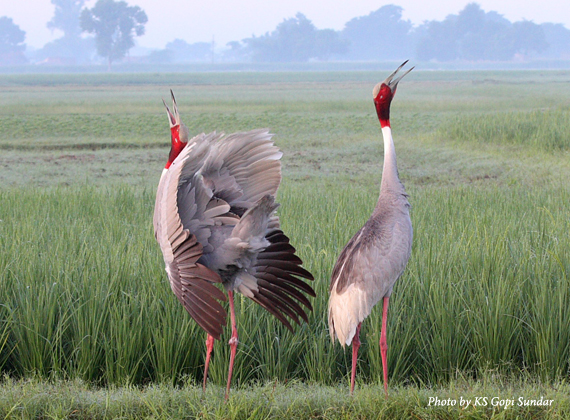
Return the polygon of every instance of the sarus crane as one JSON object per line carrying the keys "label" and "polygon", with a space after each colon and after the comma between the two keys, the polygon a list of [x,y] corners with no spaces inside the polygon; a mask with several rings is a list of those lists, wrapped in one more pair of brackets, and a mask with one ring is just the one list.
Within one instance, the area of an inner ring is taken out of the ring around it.
{"label": "sarus crane", "polygon": [[155,236],[161,248],[171,289],[193,319],[207,332],[203,389],[206,385],[209,362],[215,338],[219,340],[228,315],[220,302],[227,299],[218,286],[222,285],[228,293],[232,333],[229,343],[231,351],[226,393],[228,399],[238,339],[233,291],[237,291],[256,302],[272,314],[292,332],[291,320],[299,325],[302,320],[308,322],[307,312],[313,309],[307,296],[316,296],[313,288],[302,279],[313,280],[312,274],[302,267],[302,262],[288,238],[280,228],[275,195],[281,180],[281,153],[272,140],[272,134],[263,129],[225,135],[221,133],[200,134],[189,139],[189,130],[181,121],[174,95],[171,90],[173,105],[172,111],[165,105],[171,128],[171,149],[158,186],[153,220]]}
{"label": "sarus crane", "polygon": [[343,347],[352,344],[351,395],[354,388],[361,325],[365,318],[369,316],[374,305],[383,299],[382,322],[380,344],[385,392],[388,396],[388,384],[386,325],[389,299],[396,281],[404,271],[411,253],[413,231],[409,213],[410,207],[405,189],[399,178],[390,123],[390,106],[400,80],[413,69],[413,67],[397,77],[398,72],[408,62],[406,61],[387,78],[373,88],[373,99],[381,127],[384,144],[384,160],[379,198],[371,216],[361,229],[354,235],[341,252],[332,272],[328,310],[329,329],[333,343],[336,337]]}

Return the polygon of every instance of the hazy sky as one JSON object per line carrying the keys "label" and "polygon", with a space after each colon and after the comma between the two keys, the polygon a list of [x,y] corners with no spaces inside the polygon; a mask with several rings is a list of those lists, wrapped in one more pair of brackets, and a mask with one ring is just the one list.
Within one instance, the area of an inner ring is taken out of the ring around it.
{"label": "hazy sky", "polygon": [[[164,48],[165,44],[177,38],[190,42],[211,42],[213,38],[219,47],[231,41],[271,32],[285,18],[292,17],[300,11],[320,29],[329,28],[341,30],[346,22],[354,17],[365,15],[387,4],[395,4],[404,8],[403,17],[417,25],[426,20],[441,20],[449,14],[459,12],[470,1],[446,0],[396,0],[392,1],[370,0],[285,0],[268,1],[264,0],[127,0],[128,5],[138,5],[146,12],[149,19],[144,36],[137,38],[138,45],[153,48]],[[42,47],[46,42],[58,38],[62,34],[48,30],[45,24],[52,18],[54,9],[50,0],[0,0],[0,16],[10,16],[18,26],[26,32],[26,44],[36,48]],[[566,0],[475,0],[486,11],[495,10],[511,21],[526,19],[539,23],[547,22],[562,23],[570,30],[570,3]],[[97,0],[88,0],[87,6],[92,7]]]}

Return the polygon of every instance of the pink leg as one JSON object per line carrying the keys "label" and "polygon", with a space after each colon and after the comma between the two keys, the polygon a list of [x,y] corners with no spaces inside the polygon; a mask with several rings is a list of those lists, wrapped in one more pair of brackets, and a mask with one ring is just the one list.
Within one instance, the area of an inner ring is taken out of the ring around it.
{"label": "pink leg", "polygon": [[207,349],[206,357],[204,373],[203,386],[203,391],[205,391],[207,383],[207,376],[211,354],[213,349],[214,341],[214,337],[209,334],[208,334],[206,342],[206,351]]}
{"label": "pink leg", "polygon": [[236,351],[238,343],[238,337],[235,312],[233,295],[233,291],[228,291],[230,310],[231,317],[232,335],[229,341],[229,344],[231,349],[229,369],[228,375],[227,386],[225,396],[226,402],[229,396],[232,374]]}
{"label": "pink leg", "polygon": [[359,323],[352,341],[352,364],[351,381],[351,385],[350,394],[352,395],[354,390],[356,369],[358,352],[361,343],[359,339],[359,335],[361,327],[361,323]]}
{"label": "pink leg", "polygon": [[387,350],[388,348],[386,338],[386,327],[388,307],[389,301],[389,297],[383,297],[383,307],[382,322],[380,344],[382,363],[383,368],[384,386],[386,397],[388,397],[388,378],[387,355]]}

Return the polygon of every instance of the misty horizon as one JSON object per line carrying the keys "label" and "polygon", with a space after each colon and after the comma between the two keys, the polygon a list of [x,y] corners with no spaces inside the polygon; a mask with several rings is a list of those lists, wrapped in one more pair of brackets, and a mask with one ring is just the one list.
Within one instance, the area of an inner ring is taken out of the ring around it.
{"label": "misty horizon", "polygon": [[[129,8],[139,10],[145,17],[136,33],[126,34],[124,51],[112,59],[107,57],[109,68],[112,60],[116,63],[125,62],[133,64],[171,64],[188,62],[229,63],[370,61],[382,61],[412,58],[418,61],[450,62],[455,61],[495,61],[570,60],[570,31],[566,26],[552,22],[537,24],[529,20],[512,21],[496,10],[483,8],[479,2],[470,2],[456,13],[450,13],[440,20],[429,20],[417,25],[405,17],[405,8],[395,5],[384,5],[366,14],[350,18],[342,24],[342,30],[323,28],[300,11],[293,17],[285,17],[273,28],[260,35],[254,35],[240,39],[233,39],[223,44],[214,37],[208,41],[191,42],[181,37],[172,39],[159,48],[145,47],[144,40],[152,24],[152,17],[134,3],[128,3]],[[86,36],[86,30],[80,24],[79,14],[90,11],[89,4],[94,2],[86,0],[72,3],[61,0],[51,0],[56,7],[54,17],[45,25],[61,33],[60,37],[48,42],[41,48],[30,47],[25,41],[27,33],[22,37],[23,30],[11,18],[1,17],[19,36],[20,41],[8,55],[0,50],[0,65],[42,64],[69,65],[102,64],[105,54],[95,44],[96,36]]]}

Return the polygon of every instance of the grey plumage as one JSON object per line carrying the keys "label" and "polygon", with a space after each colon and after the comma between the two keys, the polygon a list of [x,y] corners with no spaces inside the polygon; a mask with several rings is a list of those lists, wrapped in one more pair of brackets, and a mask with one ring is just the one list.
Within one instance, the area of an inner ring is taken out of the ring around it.
{"label": "grey plumage", "polygon": [[406,61],[384,81],[376,85],[373,90],[373,97],[376,110],[382,129],[384,144],[384,159],[379,199],[371,216],[361,229],[356,233],[343,249],[332,272],[328,310],[329,331],[333,342],[337,337],[343,347],[352,343],[353,351],[351,385],[351,393],[353,393],[361,324],[378,302],[383,298],[382,328],[380,344],[382,358],[385,390],[387,395],[386,323],[388,304],[395,282],[403,272],[411,253],[413,231],[409,213],[410,207],[405,189],[399,178],[389,118],[391,101],[396,91],[398,83],[411,69],[396,77],[397,72],[408,62]]}
{"label": "grey plumage", "polygon": [[278,206],[274,198],[281,179],[280,152],[271,139],[272,135],[265,129],[226,135],[217,133],[201,134],[189,140],[187,145],[162,175],[157,192],[154,219],[155,236],[163,253],[166,269],[172,290],[186,309],[202,328],[218,339],[226,322],[226,313],[219,301],[225,300],[225,296],[215,284],[222,283],[227,290],[237,290],[263,306],[291,330],[291,320],[297,323],[307,318],[304,308],[311,310],[311,305],[305,295],[315,296],[313,289],[300,278],[313,280],[312,275],[301,267],[302,262],[297,256],[286,235],[281,231],[278,217],[275,212]]}
{"label": "grey plumage", "polygon": [[373,307],[381,298],[390,296],[395,282],[403,272],[411,252],[412,238],[412,228],[409,212],[410,205],[404,192],[396,193],[384,191],[380,196],[372,215],[364,225],[351,239],[343,249],[334,267],[330,287],[329,312],[329,329],[332,339],[338,338],[342,346],[350,344],[358,326],[370,313]]}

